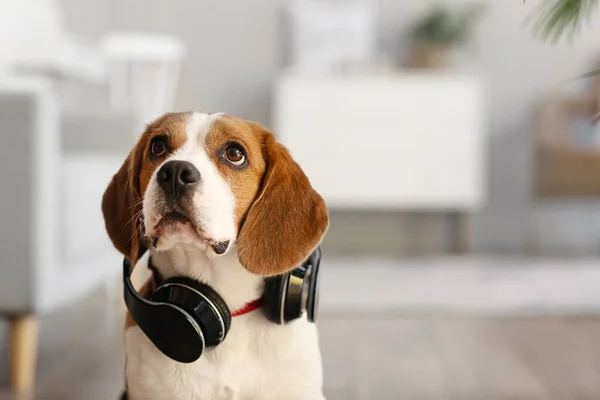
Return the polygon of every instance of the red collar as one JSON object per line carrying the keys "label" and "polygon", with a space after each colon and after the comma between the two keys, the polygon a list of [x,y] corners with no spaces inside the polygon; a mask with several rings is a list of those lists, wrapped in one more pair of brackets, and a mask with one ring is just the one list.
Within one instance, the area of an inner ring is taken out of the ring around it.
{"label": "red collar", "polygon": [[263,298],[260,298],[248,303],[241,308],[231,313],[231,316],[234,317],[240,316],[251,312],[261,307],[263,302]]}

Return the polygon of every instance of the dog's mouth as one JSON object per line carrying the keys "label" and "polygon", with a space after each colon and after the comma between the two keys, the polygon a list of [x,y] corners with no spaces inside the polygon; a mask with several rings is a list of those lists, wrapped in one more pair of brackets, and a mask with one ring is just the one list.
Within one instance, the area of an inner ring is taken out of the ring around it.
{"label": "dog's mouth", "polygon": [[228,249],[230,240],[216,240],[207,236],[206,232],[189,218],[187,215],[177,211],[170,211],[162,216],[158,222],[151,231],[146,234],[151,240],[152,247],[156,249],[160,245],[161,241],[168,236],[179,235],[186,239],[194,241],[199,241],[208,244],[217,255],[221,255]]}

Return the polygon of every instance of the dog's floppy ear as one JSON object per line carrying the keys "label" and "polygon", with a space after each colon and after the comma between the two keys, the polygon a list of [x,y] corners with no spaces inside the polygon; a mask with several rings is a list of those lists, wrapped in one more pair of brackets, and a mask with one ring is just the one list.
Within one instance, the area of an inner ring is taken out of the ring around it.
{"label": "dog's floppy ear", "polygon": [[277,275],[300,265],[319,244],[327,229],[329,222],[328,213],[323,199],[311,186],[309,180],[284,146],[276,142],[272,134],[264,131],[264,151],[267,166],[262,185],[256,199],[250,208],[238,236],[238,254],[241,263],[249,272],[265,276]]}
{"label": "dog's floppy ear", "polygon": [[136,153],[135,147],[129,155],[119,170],[113,177],[103,196],[102,203],[102,210],[104,218],[106,230],[113,244],[117,250],[134,262],[137,261],[139,243],[139,224],[138,217],[141,210],[141,199],[139,191],[139,160]]}

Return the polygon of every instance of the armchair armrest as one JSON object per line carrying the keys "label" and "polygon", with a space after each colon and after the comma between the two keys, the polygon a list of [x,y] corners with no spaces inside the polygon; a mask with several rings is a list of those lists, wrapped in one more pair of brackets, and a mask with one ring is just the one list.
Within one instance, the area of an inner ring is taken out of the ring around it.
{"label": "armchair armrest", "polygon": [[57,171],[59,147],[57,110],[51,83],[41,79],[19,78],[5,78],[0,81],[0,136],[3,140],[3,155],[0,159],[0,169],[3,175],[3,194],[0,198],[0,252],[2,259],[0,266],[0,312],[21,313],[32,311],[36,305],[36,288],[43,277],[38,274],[37,266],[45,259],[55,260],[56,240],[51,229],[55,225],[56,213],[55,176]]}

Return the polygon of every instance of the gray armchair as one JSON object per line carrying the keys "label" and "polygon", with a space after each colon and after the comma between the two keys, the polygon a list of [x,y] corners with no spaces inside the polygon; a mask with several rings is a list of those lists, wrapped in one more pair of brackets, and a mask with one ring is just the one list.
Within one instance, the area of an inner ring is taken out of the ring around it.
{"label": "gray armchair", "polygon": [[1,141],[0,170],[2,174],[0,204],[0,315],[10,320],[9,328],[11,384],[17,390],[28,390],[34,384],[37,335],[37,316],[75,301],[109,280],[117,278],[120,268],[120,258],[105,234],[100,202],[104,189],[124,158],[133,138],[131,131],[133,120],[107,112],[67,115],[61,112],[54,82],[33,78],[1,78],[0,83],[0,135]]}

